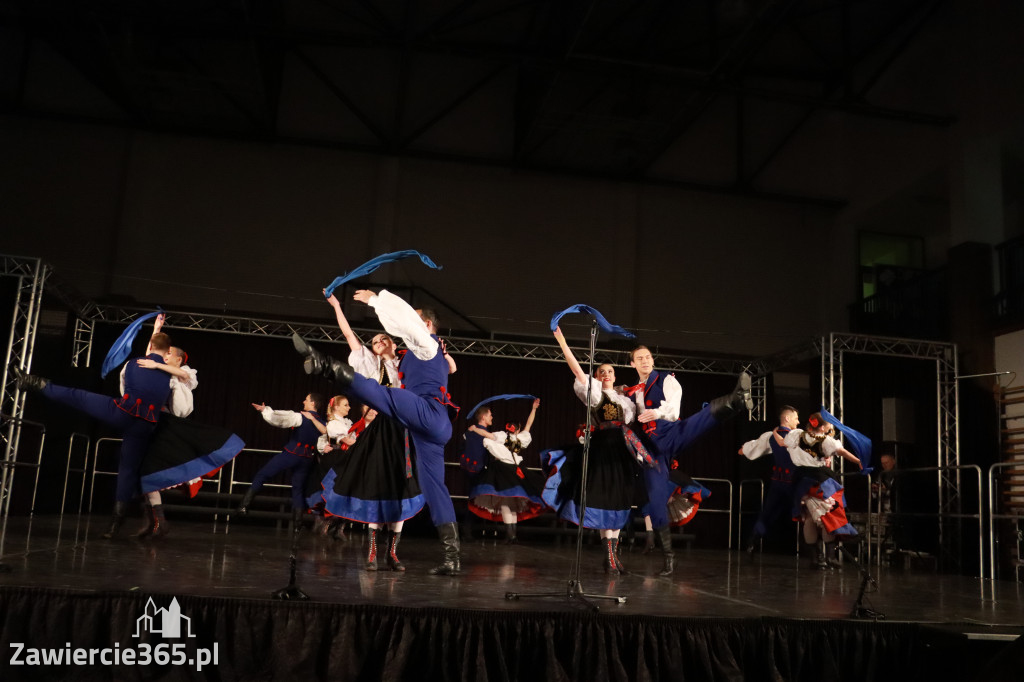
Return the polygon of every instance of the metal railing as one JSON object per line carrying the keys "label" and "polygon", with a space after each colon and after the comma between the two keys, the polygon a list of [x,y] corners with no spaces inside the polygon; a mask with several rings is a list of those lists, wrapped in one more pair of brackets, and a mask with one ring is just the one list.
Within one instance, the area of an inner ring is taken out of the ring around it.
{"label": "metal railing", "polygon": [[[873,556],[871,537],[872,522],[871,499],[871,483],[872,479],[870,474],[864,474],[860,470],[856,471],[833,471],[833,475],[843,480],[843,490],[844,498],[848,500],[850,499],[845,480],[848,477],[862,476],[867,480],[866,493],[867,499],[865,519],[865,536],[867,537],[866,560],[867,565],[871,565]],[[848,520],[851,524],[853,522],[849,515],[856,513],[852,511],[847,503],[846,509]]]}
{"label": "metal railing", "polygon": [[93,452],[89,492],[89,499],[87,509],[90,514],[92,514],[95,483],[97,475],[110,475],[117,476],[117,471],[116,467],[113,471],[103,470],[99,469],[99,463],[100,447],[105,443],[117,442],[119,445],[123,439],[117,438],[99,438],[93,446]]}
{"label": "metal railing", "polygon": [[[710,483],[718,483],[725,484],[728,489],[728,500],[726,508],[708,508],[705,502],[701,502],[700,511],[706,513],[723,513],[728,516],[726,533],[728,549],[732,550],[732,535],[734,487],[732,481],[728,479],[716,478],[694,478],[693,480],[701,484]],[[710,486],[704,486],[710,488]]]}
{"label": "metal railing", "polygon": [[[244,448],[231,460],[230,467],[229,476],[227,484],[228,488],[227,493],[231,495],[235,494],[234,489],[236,485],[242,486],[251,487],[252,481],[247,481],[236,477],[236,468],[238,457],[243,453],[249,453],[265,455],[276,455],[282,452],[280,449],[274,450],[251,448]],[[286,489],[290,491],[292,487],[290,484],[278,483],[264,483],[262,487],[269,488]],[[291,505],[290,499],[285,498],[281,498],[282,503],[286,502]]]}
{"label": "metal railing", "polygon": [[1024,462],[1000,462],[990,466],[987,477],[988,491],[988,508],[989,578],[994,580],[996,576],[997,563],[996,554],[995,523],[996,519],[1006,519],[1020,521],[1024,520],[1024,515],[1020,514],[996,513],[997,506],[996,495],[998,487],[995,477],[998,471],[1005,469],[1019,468],[1024,469]]}
{"label": "metal railing", "polygon": [[[124,440],[120,438],[106,437],[98,439],[92,449],[93,453],[91,469],[88,465],[88,456],[86,462],[86,466],[91,480],[89,490],[89,496],[87,512],[92,513],[96,476],[117,476],[118,472],[116,468],[112,470],[101,469],[99,463],[101,446],[110,443],[120,443]],[[221,491],[223,467],[217,471],[215,476],[203,477],[204,481],[216,484],[217,493]],[[71,439],[72,440],[82,434],[72,434]],[[67,485],[67,473],[65,483],[65,492]],[[79,506],[79,514],[81,511],[81,500]],[[69,442],[69,454],[72,448]],[[83,495],[84,493],[84,476],[83,478]],[[73,468],[68,471],[79,471]]]}
{"label": "metal railing", "polygon": [[[766,487],[763,479],[742,479],[738,485],[738,500],[737,517],[736,538],[738,547],[743,547],[743,539],[742,535],[743,527],[743,516],[753,514],[759,516],[764,507],[764,499]],[[758,483],[760,504],[756,512],[744,512],[744,488],[750,484]]]}
{"label": "metal railing", "polygon": [[[90,450],[91,440],[89,436],[74,431],[69,438],[66,460],[66,466],[60,513],[62,516],[64,514],[69,478],[69,474],[72,472],[81,474],[81,486],[78,505],[78,513],[81,513],[85,495],[85,486],[89,473]],[[84,459],[81,469],[72,469],[71,464],[73,456],[74,446],[76,439],[84,439],[85,443]]]}
{"label": "metal railing", "polygon": [[[977,465],[961,465],[953,467],[935,467],[901,468],[894,471],[897,480],[903,480],[913,474],[933,474],[937,476],[954,472],[958,473],[972,471],[977,475],[977,513],[927,512],[915,512],[901,511],[889,512],[888,516],[895,520],[909,518],[934,518],[939,521],[946,519],[972,519],[976,521],[978,526],[978,553],[980,578],[985,579],[984,523],[982,513],[983,481],[981,468]],[[870,498],[869,500],[869,521],[870,519]],[[870,484],[867,490],[870,496]]]}
{"label": "metal railing", "polygon": [[38,428],[40,433],[39,444],[37,449],[35,462],[24,462],[17,459],[18,452],[17,448],[10,450],[7,458],[0,462],[0,467],[3,471],[4,484],[0,489],[0,516],[5,518],[9,516],[9,510],[14,488],[15,469],[19,467],[34,468],[35,473],[30,510],[30,514],[34,514],[43,452],[46,436],[46,428],[44,424],[7,414],[0,414],[0,422],[9,423],[20,431],[23,426],[29,426]]}

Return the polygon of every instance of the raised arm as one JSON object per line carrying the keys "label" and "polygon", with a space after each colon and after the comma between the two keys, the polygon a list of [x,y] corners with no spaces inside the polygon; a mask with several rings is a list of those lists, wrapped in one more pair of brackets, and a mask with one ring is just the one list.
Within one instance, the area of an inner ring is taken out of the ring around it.
{"label": "raised arm", "polygon": [[454,374],[457,370],[457,366],[455,361],[452,357],[447,351],[446,345],[444,341],[445,340],[441,340],[441,347],[443,355],[449,367],[449,374]]}
{"label": "raised arm", "polygon": [[349,345],[351,351],[357,352],[362,348],[362,344],[359,339],[351,328],[342,310],[341,304],[332,293],[326,300],[331,305],[335,312],[336,318],[339,328],[345,337]]}
{"label": "raised arm", "polygon": [[582,368],[569,347],[559,327],[558,326],[554,332],[554,337],[559,344],[569,366],[574,375],[579,382],[586,385],[589,378]]}
{"label": "raised arm", "polygon": [[[154,325],[153,334],[154,335],[160,332],[165,321],[165,316],[163,313],[159,313],[155,319]],[[147,346],[146,353],[147,356],[152,353],[152,336],[150,342]]]}
{"label": "raised arm", "polygon": [[530,432],[535,419],[536,413],[540,403],[540,399],[535,399],[533,403],[531,411],[523,428],[523,432]]}
{"label": "raised arm", "polygon": [[384,329],[390,334],[402,338],[408,350],[421,360],[431,360],[437,353],[439,344],[431,335],[419,314],[404,300],[386,290],[382,290],[376,295],[370,290],[360,290],[355,292],[354,299],[365,303],[374,309]]}

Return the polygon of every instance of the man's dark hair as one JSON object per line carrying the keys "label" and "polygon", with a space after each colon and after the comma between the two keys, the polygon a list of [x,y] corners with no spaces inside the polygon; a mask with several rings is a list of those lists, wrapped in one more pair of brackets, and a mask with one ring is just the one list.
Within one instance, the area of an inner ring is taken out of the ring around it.
{"label": "man's dark hair", "polygon": [[438,331],[439,327],[439,318],[435,309],[427,307],[420,309],[420,316],[425,320],[429,320],[432,324],[434,331]]}

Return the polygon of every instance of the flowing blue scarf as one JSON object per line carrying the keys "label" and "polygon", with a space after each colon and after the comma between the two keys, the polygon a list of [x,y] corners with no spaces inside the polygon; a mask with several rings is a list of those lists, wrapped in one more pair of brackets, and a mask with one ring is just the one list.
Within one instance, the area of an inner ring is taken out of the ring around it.
{"label": "flowing blue scarf", "polygon": [[159,309],[155,312],[146,314],[134,320],[122,333],[109,350],[103,362],[101,370],[101,377],[105,378],[113,369],[123,364],[131,354],[131,348],[136,337],[143,324],[163,312]]}
{"label": "flowing blue scarf", "polygon": [[416,250],[404,250],[380,255],[370,260],[344,275],[337,277],[325,290],[325,297],[329,297],[337,287],[357,278],[371,273],[376,270],[382,265],[410,257],[417,257],[427,266],[434,269],[442,269],[437,265],[426,255]]}
{"label": "flowing blue scarf", "polygon": [[819,411],[823,419],[834,427],[844,435],[851,451],[860,459],[863,471],[863,473],[870,473],[871,456],[872,452],[872,443],[871,439],[855,430],[841,423],[837,418],[832,415],[822,406]]}
{"label": "flowing blue scarf", "polygon": [[477,410],[481,407],[487,404],[495,401],[517,399],[521,398],[535,400],[537,396],[526,394],[500,394],[484,399],[476,405],[471,410],[466,413],[472,419]]}
{"label": "flowing blue scarf", "polygon": [[635,335],[624,328],[610,323],[597,309],[585,304],[576,304],[556,314],[552,317],[550,327],[551,331],[555,331],[561,318],[570,313],[588,313],[592,315],[602,331],[613,334],[629,338],[635,338]]}

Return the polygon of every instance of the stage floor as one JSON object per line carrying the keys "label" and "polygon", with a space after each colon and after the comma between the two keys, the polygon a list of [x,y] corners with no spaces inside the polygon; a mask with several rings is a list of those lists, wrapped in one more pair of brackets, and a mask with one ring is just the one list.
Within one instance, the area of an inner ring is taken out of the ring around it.
{"label": "stage floor", "polygon": [[[119,540],[102,540],[108,517],[69,516],[8,519],[0,561],[10,570],[0,574],[0,585],[91,592],[119,591],[269,600],[272,592],[288,584],[289,530],[237,520],[230,524],[171,519],[171,535],[157,541],[138,541],[133,536],[140,519],[129,518]],[[315,602],[488,610],[566,611],[580,608],[565,596],[576,550],[574,538],[527,538],[510,547],[493,538],[463,541],[463,574],[458,577],[435,577],[427,571],[441,559],[440,543],[433,537],[403,537],[399,554],[408,570],[403,573],[363,570],[366,536],[358,527],[343,541],[315,537],[307,528],[300,536],[297,585]],[[677,549],[675,574],[660,578],[661,551],[644,556],[638,546],[622,555],[629,573],[611,580],[604,575],[599,544],[584,543],[580,581],[587,593],[625,596],[625,603],[600,600],[602,614],[716,618],[843,619],[849,616],[862,580],[854,565],[847,564],[842,572],[811,571],[806,560],[779,554],[758,554],[752,559],[737,551]],[[929,571],[875,567],[876,587],[870,588],[863,604],[893,620],[1012,634],[1024,634],[1024,585],[937,574]],[[505,599],[507,593],[554,593],[552,598]]]}

